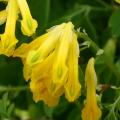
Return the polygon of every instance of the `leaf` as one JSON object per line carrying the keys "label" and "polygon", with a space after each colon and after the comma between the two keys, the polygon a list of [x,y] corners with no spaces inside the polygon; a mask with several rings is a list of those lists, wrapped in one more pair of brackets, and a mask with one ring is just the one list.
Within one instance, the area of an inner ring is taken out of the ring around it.
{"label": "leaf", "polygon": [[10,118],[10,116],[11,114],[15,106],[16,105],[12,104],[8,107],[7,113]]}
{"label": "leaf", "polygon": [[8,93],[5,93],[2,97],[2,99],[0,101],[0,116],[2,116],[2,118],[10,118],[11,116],[12,110],[13,112],[14,104],[11,104],[9,101],[8,97]]}
{"label": "leaf", "polygon": [[8,93],[5,93],[2,98],[2,103],[3,101],[2,105],[3,103],[3,110],[6,111],[7,109],[7,105],[8,97]]}
{"label": "leaf", "polygon": [[115,37],[120,37],[120,9],[119,9],[114,12],[113,13],[110,18],[109,21],[109,27],[110,27],[112,32]]}

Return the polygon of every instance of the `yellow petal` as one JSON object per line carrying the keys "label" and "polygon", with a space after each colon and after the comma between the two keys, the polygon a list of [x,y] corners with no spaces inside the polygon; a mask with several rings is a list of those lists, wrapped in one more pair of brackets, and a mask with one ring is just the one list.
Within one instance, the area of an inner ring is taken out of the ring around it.
{"label": "yellow petal", "polygon": [[86,103],[82,111],[82,119],[85,120],[99,120],[101,116],[101,111],[97,104],[96,89],[96,80],[97,82],[96,74],[94,68],[94,58],[91,58],[88,62],[88,63],[85,74],[85,78],[87,89],[87,98]]}
{"label": "yellow petal", "polygon": [[38,63],[43,61],[49,54],[51,52],[55,49],[57,42],[59,42],[59,37],[61,33],[61,31],[65,24],[60,24],[62,25],[57,26],[52,30],[49,32],[47,33],[49,33],[48,37],[41,45],[37,50],[31,50],[28,55],[27,59],[27,63],[31,66],[32,66]]}
{"label": "yellow petal", "polygon": [[52,107],[57,105],[59,101],[59,97],[55,97],[51,95],[46,87],[45,82],[47,81],[45,80],[49,78],[41,78],[41,80],[33,81],[32,79],[30,83],[30,88],[33,94],[33,99],[37,102],[41,100],[43,100],[48,106]]}
{"label": "yellow petal", "polygon": [[25,62],[24,64],[23,71],[23,75],[26,81],[28,81],[31,77],[32,72],[32,68]]}
{"label": "yellow petal", "polygon": [[63,86],[58,85],[60,86],[54,84],[52,80],[52,71],[51,71],[53,66],[53,62],[55,58],[55,56],[54,52],[52,53],[42,62],[38,64],[33,67],[32,72],[31,78],[33,81],[40,80],[42,78],[47,77],[48,79],[47,78],[45,83],[50,94],[57,97],[62,95],[63,94],[63,90],[64,90]]}
{"label": "yellow petal", "polygon": [[1,12],[0,10],[0,25],[4,24],[6,21],[7,15],[7,11],[6,10],[2,10]]}
{"label": "yellow petal", "polygon": [[[57,36],[57,38],[53,35],[58,33],[58,29],[60,33],[61,31],[61,30],[64,26],[64,24],[61,25],[57,26],[52,30],[45,34],[39,37],[30,43],[29,44],[25,44],[21,45],[18,49],[16,49],[13,56],[16,57],[22,57],[23,60],[24,58],[24,71],[23,69],[24,76],[26,80],[30,79],[31,73],[32,75],[32,70],[36,64],[39,65],[36,63],[40,63],[41,59],[45,58],[54,48],[56,43],[58,40],[59,35],[56,35],[55,36]],[[54,40],[55,38],[55,42]],[[49,41],[50,39],[50,43]]]}
{"label": "yellow petal", "polygon": [[45,34],[37,38],[31,42],[29,43],[24,43],[14,51],[13,57],[17,57],[26,58],[28,54],[31,50],[35,50],[39,48],[43,42],[44,41],[47,39],[48,35],[48,33]]}
{"label": "yellow petal", "polygon": [[17,0],[18,5],[20,9],[22,16],[23,20],[22,18],[21,25],[21,29],[24,35],[26,35],[31,36],[34,32],[35,34],[36,29],[38,25],[36,20],[32,18],[28,5],[26,1],[27,0]]}
{"label": "yellow petal", "polygon": [[40,80],[42,78],[47,77],[48,79],[47,78],[45,83],[50,94],[57,97],[62,95],[63,94],[63,90],[64,90],[63,86],[58,85],[60,86],[54,84],[52,80],[52,72],[53,62],[55,58],[55,52],[52,53],[42,62],[38,64],[33,67],[32,72],[31,78],[33,81]]}
{"label": "yellow petal", "polygon": [[60,42],[56,51],[56,57],[53,68],[53,82],[57,84],[57,83],[60,84],[64,84],[67,79],[66,78],[66,74],[67,76],[68,69],[66,63],[67,65],[67,61],[69,49],[70,43],[72,39],[73,33],[72,28],[73,30],[73,27],[72,22],[71,24],[70,22],[66,24],[65,27],[62,31],[61,35],[59,39],[60,39]]}
{"label": "yellow petal", "polygon": [[64,86],[60,84],[57,84],[53,83],[53,81],[51,77],[50,78],[48,82],[46,82],[46,87],[47,85],[48,91],[49,91],[51,95],[58,97],[59,97],[64,94]]}
{"label": "yellow petal", "polygon": [[77,99],[80,95],[80,92],[81,86],[79,82],[78,75],[78,64],[79,50],[78,52],[79,48],[77,41],[77,37],[76,34],[74,34],[73,39],[70,45],[70,48],[68,60],[68,79],[64,86],[65,88],[65,95],[68,100],[68,101],[72,102]]}
{"label": "yellow petal", "polygon": [[52,66],[54,57],[54,53],[53,53],[49,55],[43,62],[39,63],[34,66],[31,66],[28,64],[27,63],[25,60],[24,67],[23,71],[25,80],[29,80],[30,78],[35,81],[35,80],[39,80],[41,77],[46,76],[47,76],[47,72],[49,71]]}
{"label": "yellow petal", "polygon": [[44,61],[40,63],[35,66],[34,67],[32,71],[32,80],[35,80],[33,81],[37,80],[41,79],[40,78],[45,76],[49,76],[50,74],[47,73],[52,69],[53,63],[54,58],[55,60],[54,56],[54,52],[50,54]]}
{"label": "yellow petal", "polygon": [[17,16],[18,12],[18,8],[17,4],[15,0],[9,0],[8,7],[8,11],[6,24],[5,29],[5,33],[1,35],[0,48],[0,54],[4,54],[8,56],[11,56],[13,53],[15,48],[16,42],[17,44],[17,39],[15,37],[15,29]]}

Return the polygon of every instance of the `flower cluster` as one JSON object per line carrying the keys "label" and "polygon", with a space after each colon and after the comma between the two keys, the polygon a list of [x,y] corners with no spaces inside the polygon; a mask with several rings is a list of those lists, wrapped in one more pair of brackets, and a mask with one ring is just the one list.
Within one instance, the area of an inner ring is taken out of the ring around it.
{"label": "flower cluster", "polygon": [[15,48],[16,44],[18,41],[15,36],[15,34],[16,22],[18,18],[18,14],[21,13],[22,17],[21,24],[21,29],[24,35],[26,35],[30,36],[34,33],[35,33],[37,26],[37,22],[32,17],[28,6],[26,0],[5,0],[8,2],[7,5],[6,9],[0,12],[0,24],[2,24],[6,22],[5,31],[4,33],[0,35],[0,54],[5,54],[7,56],[12,56]]}
{"label": "flower cluster", "polygon": [[61,95],[64,94],[68,100],[68,101],[72,102],[79,97],[80,93],[81,86],[79,82],[78,75],[78,66],[79,48],[77,40],[77,36],[75,32],[74,31],[74,27],[72,23],[68,22],[69,23],[64,23],[60,25],[58,25],[50,29],[49,29],[47,33],[39,37],[35,40],[29,44],[24,44],[17,49],[16,50],[14,54],[15,57],[21,57],[23,61],[24,65],[24,76],[26,80],[27,80],[31,79],[30,84],[30,88],[33,93],[33,97],[36,102],[40,100],[42,100],[47,104],[50,106],[53,106],[57,104]]}
{"label": "flower cluster", "polygon": [[[70,22],[60,24],[55,26],[51,28],[44,34],[38,37],[30,43],[24,43],[19,47],[15,51],[16,44],[18,41],[15,36],[16,22],[18,18],[18,14],[21,13],[22,17],[21,24],[21,30],[24,35],[31,36],[36,31],[37,25],[36,20],[32,18],[29,8],[27,4],[26,0],[3,0],[8,2],[6,9],[0,12],[0,25],[6,22],[5,31],[4,33],[0,35],[0,54],[4,54],[7,56],[19,57],[22,59],[24,66],[23,71],[24,77],[26,81],[30,80],[30,89],[33,94],[33,99],[37,102],[42,100],[49,106],[54,106],[58,104],[60,96],[64,94],[66,98],[69,102],[73,102],[80,96],[81,92],[81,86],[78,75],[78,65],[79,51],[79,47],[77,39],[77,34],[74,29],[74,25]],[[94,58],[91,58],[88,63],[86,68],[85,79],[87,91],[87,96],[86,103],[82,111],[82,120],[98,120],[101,116],[101,111],[97,104],[96,91],[96,87],[97,79],[96,74],[94,68]]]}

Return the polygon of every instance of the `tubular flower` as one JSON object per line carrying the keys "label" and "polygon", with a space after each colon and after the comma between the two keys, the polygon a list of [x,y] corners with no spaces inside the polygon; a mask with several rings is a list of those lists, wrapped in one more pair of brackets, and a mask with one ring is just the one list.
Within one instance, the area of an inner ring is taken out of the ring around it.
{"label": "tubular flower", "polygon": [[15,37],[15,30],[17,15],[18,11],[18,7],[16,1],[14,0],[9,0],[8,4],[7,15],[7,19],[6,23],[5,32],[1,35],[0,36],[0,40],[1,38],[0,43],[0,54],[5,54],[6,56],[10,56],[12,55],[15,48],[16,42],[17,44],[17,39]]}
{"label": "tubular flower", "polygon": [[85,78],[87,89],[87,98],[85,106],[82,111],[82,119],[85,120],[99,120],[101,116],[101,111],[97,104],[96,91],[96,87],[97,79],[96,74],[94,68],[94,58],[91,58],[88,62],[88,63],[85,74]]}
{"label": "tubular flower", "polygon": [[[27,80],[31,79],[30,86],[30,88],[33,94],[33,97],[36,102],[40,100],[42,100],[47,104],[50,106],[54,106],[58,103],[59,99],[59,97],[65,93],[66,98],[71,102],[72,102],[80,96],[80,92],[81,86],[78,79],[78,63],[79,49],[77,41],[77,36],[75,32],[74,31],[74,27],[72,23],[68,22],[69,23],[64,23],[56,26],[50,29],[49,29],[47,33],[39,37],[30,43],[21,45],[18,49],[16,49],[14,53],[14,57],[21,57],[23,61],[24,67],[23,71],[25,79]],[[37,88],[36,86],[35,84],[37,84]]]}
{"label": "tubular flower", "polygon": [[22,14],[21,29],[24,35],[26,35],[31,36],[34,32],[35,34],[36,29],[38,25],[37,26],[37,21],[34,19],[32,17],[27,3],[26,0],[17,0],[18,5],[20,9],[21,14]]}

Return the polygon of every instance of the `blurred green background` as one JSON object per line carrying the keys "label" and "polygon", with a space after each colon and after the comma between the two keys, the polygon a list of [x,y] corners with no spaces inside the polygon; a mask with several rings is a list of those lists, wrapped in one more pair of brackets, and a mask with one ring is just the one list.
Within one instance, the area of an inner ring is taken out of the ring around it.
{"label": "blurred green background", "polygon": [[[70,103],[65,100],[64,96],[62,96],[59,105],[53,108],[47,107],[43,102],[35,103],[32,99],[32,95],[30,91],[26,86],[28,86],[23,77],[22,69],[23,67],[21,60],[18,58],[9,58],[3,55],[0,55],[0,115],[2,120],[6,118],[12,120],[74,120],[81,120],[81,109],[82,111],[85,96],[84,91],[84,73],[86,65],[88,60],[91,56],[95,57],[96,61],[95,67],[97,74],[99,86],[97,92],[101,95],[100,100],[100,106],[102,110],[102,116],[101,120],[120,120],[120,88],[119,90],[120,84],[120,5],[112,0],[27,0],[33,17],[38,21],[38,27],[35,35],[30,38],[26,37],[27,36],[22,35],[20,28],[20,21],[17,21],[16,37],[19,41],[18,46],[25,42],[29,42],[46,31],[46,30],[55,25],[60,24],[63,22],[72,21],[75,26],[75,30],[76,29],[80,28],[82,32],[84,29],[89,36],[100,48],[104,50],[104,54],[99,56],[96,55],[96,51],[91,47],[82,51],[81,50],[79,61],[80,68],[79,72],[80,76],[80,80],[83,85],[82,94],[78,101],[73,102],[75,103]],[[5,23],[0,26],[0,34],[4,32]],[[0,10],[5,8],[6,4],[0,2]],[[83,41],[83,39],[78,39],[80,45]]]}

